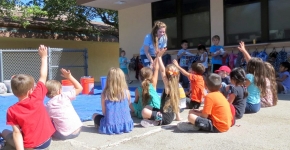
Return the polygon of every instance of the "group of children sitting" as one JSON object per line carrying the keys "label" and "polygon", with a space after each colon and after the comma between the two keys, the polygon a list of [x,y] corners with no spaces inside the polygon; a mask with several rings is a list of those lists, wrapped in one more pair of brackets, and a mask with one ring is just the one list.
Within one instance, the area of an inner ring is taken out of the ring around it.
{"label": "group of children sitting", "polygon": [[[166,49],[159,50],[153,65],[153,70],[148,67],[142,68],[138,77],[142,85],[135,90],[135,100],[131,104],[131,98],[126,81],[125,75],[120,68],[111,68],[108,73],[106,85],[101,95],[102,114],[93,114],[92,118],[99,133],[106,134],[114,134],[127,133],[133,130],[134,125],[131,114],[141,119],[141,126],[146,127],[171,124],[174,119],[178,121],[182,120],[180,113],[185,108],[190,109],[188,116],[188,122],[180,122],[177,126],[180,131],[193,131],[202,130],[210,132],[224,132],[228,131],[230,127],[234,125],[236,119],[241,119],[244,113],[257,113],[261,107],[266,107],[275,106],[278,100],[276,87],[278,86],[279,92],[287,93],[290,90],[289,63],[281,63],[280,68],[280,75],[277,79],[275,71],[271,64],[264,62],[258,58],[252,58],[247,52],[242,41],[238,48],[244,55],[247,61],[247,67],[246,72],[241,68],[235,68],[231,70],[223,65],[216,73],[214,73],[204,76],[205,68],[202,63],[196,63],[192,64],[190,73],[180,67],[175,59],[172,64],[165,66],[161,58]],[[46,81],[47,77],[47,48],[42,45],[38,48],[41,59],[40,79],[35,86],[33,76],[22,74],[16,75],[12,78],[11,83],[13,94],[18,97],[19,101],[7,110],[7,124],[12,126],[13,131],[5,130],[0,134],[6,141],[6,143],[18,149],[43,149],[49,146],[52,138],[62,140],[71,139],[76,137],[80,134],[82,125],[79,117],[70,102],[82,91],[82,87],[78,81],[74,78],[68,70],[61,69],[63,77],[70,80],[74,84],[75,89],[69,92],[62,92],[60,82],[53,80]],[[180,72],[190,80],[190,97],[187,101],[185,92],[179,83]],[[156,87],[159,73],[160,73],[164,84],[164,89],[161,97],[157,94]],[[45,106],[43,103],[45,96],[51,98]],[[204,105],[202,110],[200,107],[204,98]]]}

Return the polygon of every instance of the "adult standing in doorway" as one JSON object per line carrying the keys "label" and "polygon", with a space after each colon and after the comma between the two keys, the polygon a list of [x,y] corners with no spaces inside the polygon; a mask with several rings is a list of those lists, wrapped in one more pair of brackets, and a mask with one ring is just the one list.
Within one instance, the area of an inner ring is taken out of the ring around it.
{"label": "adult standing in doorway", "polygon": [[167,41],[166,28],[166,24],[160,21],[156,21],[152,29],[151,33],[147,34],[145,37],[144,42],[140,50],[140,53],[141,61],[144,67],[151,67],[152,69],[153,60],[155,59],[156,55],[156,51],[162,50],[163,49],[167,47]]}

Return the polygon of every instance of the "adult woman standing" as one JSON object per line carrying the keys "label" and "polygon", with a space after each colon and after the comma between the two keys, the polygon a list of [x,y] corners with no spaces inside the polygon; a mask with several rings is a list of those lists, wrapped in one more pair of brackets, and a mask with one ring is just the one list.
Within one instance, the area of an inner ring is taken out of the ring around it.
{"label": "adult woman standing", "polygon": [[151,67],[152,69],[153,60],[155,59],[156,55],[156,51],[166,48],[167,44],[166,28],[166,24],[160,21],[156,21],[152,29],[151,33],[146,35],[144,41],[144,42],[140,50],[140,55],[142,63],[144,67]]}

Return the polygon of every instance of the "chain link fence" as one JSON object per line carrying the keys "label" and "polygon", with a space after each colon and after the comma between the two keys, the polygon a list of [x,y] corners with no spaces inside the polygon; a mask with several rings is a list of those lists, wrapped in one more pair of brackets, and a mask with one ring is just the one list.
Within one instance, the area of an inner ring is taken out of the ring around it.
{"label": "chain link fence", "polygon": [[[33,76],[38,81],[41,62],[37,49],[8,49],[2,50],[0,48],[0,79],[2,83],[5,80],[10,80],[11,76],[17,74],[28,74]],[[60,75],[60,69],[63,68],[71,70],[72,73],[75,78],[79,79],[83,76],[87,76],[88,72],[87,67],[88,69],[87,58],[87,49],[74,49],[52,48],[48,48],[48,79],[60,80],[63,79]]]}

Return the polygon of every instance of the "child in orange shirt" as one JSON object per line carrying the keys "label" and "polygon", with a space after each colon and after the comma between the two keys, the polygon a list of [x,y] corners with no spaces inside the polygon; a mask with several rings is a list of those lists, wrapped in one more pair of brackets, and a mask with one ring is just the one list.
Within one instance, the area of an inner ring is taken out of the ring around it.
{"label": "child in orange shirt", "polygon": [[190,80],[191,94],[191,101],[187,102],[187,108],[192,109],[197,109],[200,107],[204,93],[205,86],[204,85],[204,81],[203,74],[205,71],[203,64],[199,63],[193,63],[191,67],[192,71],[192,73],[187,72],[187,71],[180,67],[177,61],[175,60],[173,60],[173,64],[180,70],[180,72]]}
{"label": "child in orange shirt", "polygon": [[187,122],[182,122],[177,125],[178,129],[182,131],[197,131],[201,129],[202,130],[212,132],[227,132],[234,122],[233,121],[233,116],[230,104],[229,103],[225,97],[219,92],[219,90],[221,86],[221,77],[217,74],[212,73],[207,77],[206,78],[206,86],[209,92],[205,97],[204,105],[203,110],[190,110],[188,117],[189,123]]}

